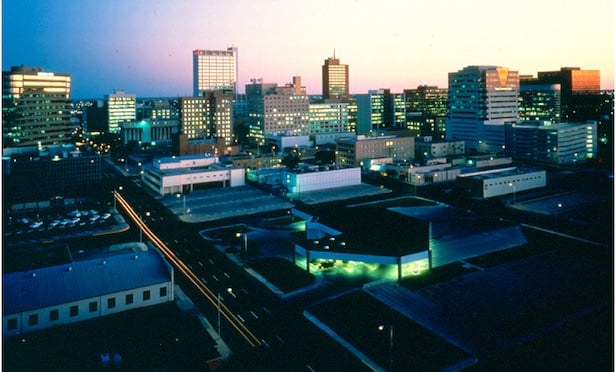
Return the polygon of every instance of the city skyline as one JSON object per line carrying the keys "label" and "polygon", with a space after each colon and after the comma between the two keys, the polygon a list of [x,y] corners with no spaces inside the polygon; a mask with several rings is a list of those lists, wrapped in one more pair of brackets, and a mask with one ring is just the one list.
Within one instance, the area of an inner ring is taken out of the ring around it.
{"label": "city skyline", "polygon": [[177,3],[134,1],[87,2],[78,6],[69,0],[50,2],[33,0],[28,2],[4,1],[2,12],[2,60],[4,72],[17,65],[42,67],[46,71],[71,74],[73,89],[72,98],[101,98],[117,89],[142,97],[155,96],[189,96],[192,92],[192,51],[196,49],[224,50],[232,46],[238,48],[239,92],[254,78],[281,85],[289,83],[292,76],[301,76],[309,94],[321,94],[321,68],[323,60],[336,55],[340,63],[349,65],[350,94],[364,93],[371,89],[388,88],[395,92],[423,85],[447,86],[448,73],[470,65],[497,65],[516,70],[522,75],[536,75],[540,71],[552,71],[568,65],[601,72],[601,89],[614,89],[614,41],[613,28],[614,6],[611,0],[594,1],[592,6],[572,1],[559,1],[499,3],[483,0],[461,3],[440,1],[424,2],[391,1],[384,4],[359,1],[268,2],[258,3],[244,1],[214,2],[184,1]]}

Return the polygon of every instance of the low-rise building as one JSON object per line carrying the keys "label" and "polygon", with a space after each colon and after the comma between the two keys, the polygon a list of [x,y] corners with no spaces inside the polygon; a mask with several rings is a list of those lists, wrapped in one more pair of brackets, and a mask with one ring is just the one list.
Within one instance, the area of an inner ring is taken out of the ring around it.
{"label": "low-rise building", "polygon": [[341,138],[337,140],[337,163],[340,164],[354,166],[362,166],[362,162],[376,158],[391,158],[395,161],[411,160],[414,158],[415,146],[415,138],[411,136],[404,137],[400,136],[386,136],[370,137],[359,135],[355,138]]}
{"label": "low-rise building", "polygon": [[120,251],[109,250],[106,254],[86,259],[78,259],[66,264],[35,269],[24,272],[18,272],[3,274],[3,335],[8,336],[41,330],[49,327],[91,319],[141,307],[174,301],[174,270],[157,250],[147,248],[144,243],[131,243]]}
{"label": "low-rise building", "polygon": [[506,147],[509,153],[516,159],[531,160],[559,164],[569,164],[584,160],[596,158],[597,152],[597,126],[595,122],[581,123],[574,123],[566,122],[555,124],[548,122],[538,122],[534,123],[514,124],[506,126]]}
{"label": "low-rise building", "polygon": [[331,165],[327,166],[301,166],[295,169],[285,169],[283,172],[282,187],[286,189],[289,193],[299,193],[334,188],[357,185],[361,184],[361,168],[338,165]]}
{"label": "low-rise building", "polygon": [[219,184],[223,187],[230,186],[241,186],[245,184],[245,169],[232,166],[224,166],[220,165],[216,156],[202,155],[192,155],[190,156],[172,157],[155,159],[152,164],[149,164],[143,167],[142,181],[146,185],[161,195],[180,193],[187,191],[192,191],[197,188],[208,187],[215,183]]}
{"label": "low-rise building", "polygon": [[474,198],[488,198],[513,194],[519,192],[538,188],[545,187],[547,183],[545,170],[517,167],[505,168],[462,174],[457,177],[457,185],[460,191]]}

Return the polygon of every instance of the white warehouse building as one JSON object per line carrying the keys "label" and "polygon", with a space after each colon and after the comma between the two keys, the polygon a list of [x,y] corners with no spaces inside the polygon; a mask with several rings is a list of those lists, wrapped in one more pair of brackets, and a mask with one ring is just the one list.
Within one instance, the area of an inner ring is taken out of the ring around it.
{"label": "white warehouse building", "polygon": [[149,249],[142,243],[129,243],[117,246],[117,252],[111,246],[107,254],[66,264],[26,271],[3,274],[3,335],[8,336],[21,334],[54,326],[82,321],[137,308],[174,301],[174,270],[157,250]]}
{"label": "white warehouse building", "polygon": [[165,158],[155,159],[151,165],[146,165],[143,170],[142,181],[152,189],[161,195],[180,193],[187,191],[191,191],[209,184],[218,183],[224,187],[229,186],[233,187],[237,186],[241,186],[245,184],[245,169],[233,166],[223,166],[218,163],[218,157],[207,155],[188,155],[186,156],[177,156]]}
{"label": "white warehouse building", "polygon": [[544,187],[546,186],[546,171],[544,170],[516,167],[505,168],[458,175],[457,182],[461,190],[475,198],[488,198],[512,194],[523,191]]}
{"label": "white warehouse building", "polygon": [[351,167],[340,165],[332,165],[328,166],[306,166],[291,170],[287,169],[284,171],[282,179],[282,187],[286,188],[289,193],[297,193],[349,186],[357,185],[361,185],[361,168],[357,167]]}

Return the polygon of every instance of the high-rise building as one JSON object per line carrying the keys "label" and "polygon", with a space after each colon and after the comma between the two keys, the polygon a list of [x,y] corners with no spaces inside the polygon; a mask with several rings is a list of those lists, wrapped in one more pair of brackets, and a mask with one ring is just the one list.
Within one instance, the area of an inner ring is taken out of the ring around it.
{"label": "high-rise building", "polygon": [[349,132],[350,130],[348,116],[349,115],[348,108],[349,104],[340,102],[330,102],[326,103],[309,103],[309,111],[310,121],[309,134],[312,135],[332,133]]}
{"label": "high-rise building", "polygon": [[542,84],[560,84],[561,90],[561,119],[564,121],[579,121],[594,120],[595,118],[589,117],[595,109],[596,103],[600,101],[600,70],[582,70],[578,67],[563,67],[558,71],[538,72],[537,83]]}
{"label": "high-rise building", "polygon": [[404,94],[406,106],[406,122],[407,128],[423,136],[430,136],[435,139],[445,139],[445,123],[448,112],[448,89],[435,86],[420,85],[415,89],[408,89],[404,90]]}
{"label": "high-rise building", "polygon": [[519,109],[519,118],[521,122],[530,121],[537,121],[557,123],[561,121],[561,89],[560,84],[538,84],[532,81],[521,79],[520,84]]}
{"label": "high-rise building", "polygon": [[181,130],[189,139],[204,138],[220,138],[224,139],[225,144],[230,144],[233,139],[233,128],[232,124],[233,110],[233,93],[230,91],[210,91],[203,93],[203,96],[189,97],[184,97],[180,99],[180,106]]}
{"label": "high-rise building", "polygon": [[468,149],[473,149],[480,152],[501,152],[505,149],[504,124],[515,123],[518,119],[519,73],[506,68],[495,66],[468,66],[456,72],[449,73],[449,86],[448,97],[449,114],[446,124],[446,140],[464,140]]}
{"label": "high-rise building", "polygon": [[136,120],[136,94],[128,94],[123,91],[118,90],[111,94],[105,96],[105,110],[107,115],[108,127],[107,129],[109,133],[119,133],[120,129],[119,122],[132,121]]}
{"label": "high-rise building", "polygon": [[204,91],[232,90],[237,95],[238,65],[238,49],[234,47],[230,47],[225,50],[193,50],[193,95],[196,96],[202,95]]}
{"label": "high-rise building", "polygon": [[265,137],[283,135],[289,136],[309,134],[309,98],[306,92],[306,88],[301,85],[301,80],[300,76],[294,76],[293,83],[280,86],[253,79],[251,84],[246,84],[246,94],[248,106],[250,131],[249,135],[254,143],[263,145]]}
{"label": "high-rise building", "polygon": [[325,60],[322,69],[323,99],[335,99],[346,100],[349,96],[349,72],[348,65],[339,63],[341,62],[336,58],[334,52],[334,57],[331,57]]}
{"label": "high-rise building", "polygon": [[9,72],[3,72],[2,126],[3,132],[3,148],[8,147],[41,146],[56,144],[70,143],[71,137],[71,107],[70,103],[71,89],[71,76],[67,74],[62,74],[47,72],[38,67],[22,66],[13,66]]}

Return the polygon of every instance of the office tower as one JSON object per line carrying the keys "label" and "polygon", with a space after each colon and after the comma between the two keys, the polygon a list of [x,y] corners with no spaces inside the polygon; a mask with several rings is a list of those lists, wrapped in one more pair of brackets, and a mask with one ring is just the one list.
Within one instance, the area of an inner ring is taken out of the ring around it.
{"label": "office tower", "polygon": [[349,115],[348,108],[349,104],[340,102],[328,102],[324,103],[309,103],[309,116],[310,120],[309,129],[309,134],[312,135],[332,133],[350,132],[348,116]]}
{"label": "office tower", "polygon": [[323,99],[333,99],[346,100],[349,96],[349,72],[348,65],[344,64],[340,64],[340,60],[335,57],[335,51],[334,56],[325,60],[322,69]]}
{"label": "office tower", "polygon": [[230,144],[233,139],[233,129],[232,125],[233,109],[233,93],[230,91],[210,91],[203,93],[203,96],[191,97],[184,97],[180,99],[181,132],[186,135],[189,139],[204,138],[220,138],[224,139],[225,144]]}
{"label": "office tower", "polygon": [[538,72],[537,82],[541,84],[560,84],[561,90],[561,117],[563,121],[577,121],[596,120],[592,116],[597,104],[601,102],[600,93],[600,70],[582,70],[578,67],[563,67],[558,71]]}
{"label": "office tower", "polygon": [[561,88],[560,84],[538,84],[536,80],[520,79],[520,85],[519,108],[519,118],[521,122],[530,121],[536,121],[557,123],[561,121]]}
{"label": "office tower", "polygon": [[204,91],[230,90],[237,95],[238,63],[238,50],[234,47],[230,47],[225,50],[193,50],[193,95],[196,96],[202,95]]}
{"label": "office tower", "polygon": [[292,83],[281,86],[269,83],[264,83],[260,80],[253,79],[250,84],[246,84],[246,95],[249,114],[250,136],[252,142],[263,146],[265,137],[273,135],[284,135],[288,136],[297,135],[309,135],[309,100],[305,87],[301,86],[301,77],[295,76]]}
{"label": "office tower", "polygon": [[357,106],[357,119],[356,134],[369,134],[385,128],[386,124],[385,120],[386,120],[385,108],[386,104],[386,96],[389,92],[389,90],[383,89],[377,90],[369,90],[367,94],[361,94],[355,95]]}
{"label": "office tower", "polygon": [[3,71],[3,91],[2,110],[3,148],[10,147],[39,146],[68,143],[71,141],[71,107],[70,103],[71,91],[71,75],[47,72],[38,67],[13,66],[10,71]]}
{"label": "office tower", "polygon": [[435,86],[420,85],[415,89],[410,89],[404,90],[404,94],[406,106],[406,122],[407,128],[418,134],[425,136],[430,136],[434,139],[445,139],[445,123],[448,112],[448,89]]}
{"label": "office tower", "polygon": [[119,133],[120,130],[119,123],[125,121],[132,121],[136,120],[136,94],[127,94],[123,91],[117,89],[114,93],[105,96],[105,108],[107,116],[108,128],[107,127],[108,133]]}
{"label": "office tower", "polygon": [[446,140],[464,140],[468,149],[473,149],[479,152],[502,152],[505,146],[504,135],[504,125],[510,123],[516,123],[518,116],[519,76],[517,71],[513,71],[503,67],[491,66],[467,66],[460,71],[449,73],[449,89],[448,96],[449,116],[446,122]]}

